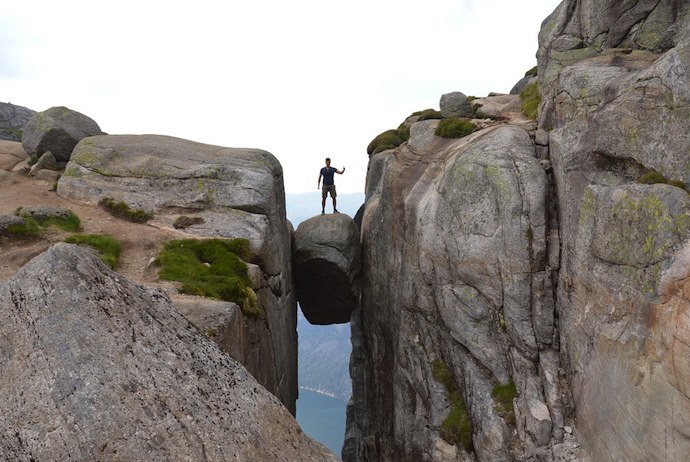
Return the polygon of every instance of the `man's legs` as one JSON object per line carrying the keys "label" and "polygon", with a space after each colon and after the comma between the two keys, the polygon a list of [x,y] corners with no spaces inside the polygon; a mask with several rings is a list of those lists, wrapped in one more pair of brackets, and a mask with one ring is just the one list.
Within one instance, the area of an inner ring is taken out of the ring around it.
{"label": "man's legs", "polygon": [[334,196],[332,196],[333,207],[334,213],[338,213],[338,211],[336,207],[336,197]]}
{"label": "man's legs", "polygon": [[323,194],[322,199],[322,214],[325,213],[325,208],[326,196],[327,195]]}

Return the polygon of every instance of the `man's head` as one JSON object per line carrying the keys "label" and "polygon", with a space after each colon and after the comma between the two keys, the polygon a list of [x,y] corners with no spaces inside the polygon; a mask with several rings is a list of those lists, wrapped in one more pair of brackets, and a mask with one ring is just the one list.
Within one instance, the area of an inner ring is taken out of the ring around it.
{"label": "man's head", "polygon": [[330,166],[331,160],[330,158],[326,158],[325,160],[326,164],[326,166]]}

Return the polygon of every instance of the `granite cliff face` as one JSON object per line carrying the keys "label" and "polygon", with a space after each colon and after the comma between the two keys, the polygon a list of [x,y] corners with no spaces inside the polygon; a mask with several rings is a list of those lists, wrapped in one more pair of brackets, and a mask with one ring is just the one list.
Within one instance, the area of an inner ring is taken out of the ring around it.
{"label": "granite cliff face", "polygon": [[[687,340],[689,307],[686,293],[688,241],[690,234],[690,197],[685,189],[690,180],[690,43],[687,1],[632,2],[623,10],[619,2],[595,2],[591,5],[566,0],[545,23],[540,36],[539,73],[543,75],[540,129],[547,133],[557,189],[562,248],[561,267],[558,277],[557,308],[560,318],[561,355],[571,391],[578,432],[594,460],[686,460],[690,445],[684,430],[690,422],[690,403],[685,384],[690,383]],[[674,183],[640,184],[637,177],[653,169]]]}
{"label": "granite cliff face", "polygon": [[[676,1],[630,2],[565,0],[543,24],[538,55],[538,79],[542,100],[536,125],[502,113],[498,123],[455,141],[434,136],[435,121],[411,121],[411,138],[397,148],[370,157],[365,209],[362,220],[362,300],[353,317],[353,400],[349,408],[344,460],[686,460],[690,445],[684,431],[690,420],[687,334],[689,326],[687,292],[690,226],[690,137],[690,40],[687,3]],[[471,422],[449,439],[446,427],[451,416]]]}

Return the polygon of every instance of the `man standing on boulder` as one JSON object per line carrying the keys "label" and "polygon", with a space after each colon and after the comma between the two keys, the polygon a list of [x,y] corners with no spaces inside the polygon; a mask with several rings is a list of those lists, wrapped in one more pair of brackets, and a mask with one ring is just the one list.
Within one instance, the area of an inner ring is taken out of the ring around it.
{"label": "man standing on boulder", "polygon": [[334,181],[334,173],[342,174],[346,171],[344,166],[341,171],[329,165],[332,163],[330,158],[325,158],[326,167],[321,168],[317,184],[317,188],[321,187],[321,180],[323,176],[322,197],[322,214],[325,214],[325,206],[326,198],[329,192],[331,196],[333,204],[333,213],[338,213],[336,206],[336,195],[337,197]]}

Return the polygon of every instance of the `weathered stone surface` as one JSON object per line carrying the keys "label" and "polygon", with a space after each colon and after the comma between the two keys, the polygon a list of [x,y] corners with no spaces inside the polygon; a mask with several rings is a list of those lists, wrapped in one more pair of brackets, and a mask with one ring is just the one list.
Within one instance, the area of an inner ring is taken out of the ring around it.
{"label": "weathered stone surface", "polygon": [[557,188],[561,253],[556,303],[566,378],[571,390],[578,433],[593,460],[683,460],[690,452],[690,444],[684,434],[690,412],[690,402],[684,384],[690,383],[686,345],[679,341],[690,326],[686,313],[689,308],[684,286],[690,228],[690,197],[684,189],[667,184],[639,185],[640,175],[654,168],[667,178],[685,183],[690,182],[690,108],[690,41],[687,2],[664,1],[624,3],[611,1],[583,2],[565,1],[541,29],[539,57],[542,97],[540,126],[548,135],[549,153]]}
{"label": "weathered stone surface", "polygon": [[87,249],[62,243],[39,255],[0,287],[0,405],[4,411],[0,415],[0,458],[4,460],[296,460],[338,460],[326,449],[304,435],[288,411],[247,373],[245,369],[198,332],[176,311],[164,293],[135,284],[108,269]]}
{"label": "weathered stone surface", "polygon": [[259,341],[251,333],[237,338],[247,343],[232,351],[251,352],[258,342],[271,353],[262,357],[254,353],[234,357],[259,377],[268,377],[262,384],[276,394],[293,413],[297,394],[297,373],[296,302],[292,279],[291,250],[291,236],[285,214],[282,168],[276,158],[268,152],[256,149],[239,149],[214,146],[166,136],[150,135],[109,135],[86,138],[77,145],[57,188],[58,195],[74,201],[96,204],[104,197],[127,203],[130,207],[155,213],[151,225],[171,228],[178,217],[192,214],[204,221],[184,229],[187,235],[202,237],[246,238],[261,270],[260,284],[256,291],[260,306],[262,327],[255,330],[268,335]]}
{"label": "weathered stone surface", "polygon": [[10,103],[0,103],[0,140],[7,140],[15,142],[20,142],[23,129],[28,120],[37,112],[28,108]]}
{"label": "weathered stone surface", "polygon": [[4,170],[9,171],[18,164],[29,157],[26,153],[21,143],[14,141],[0,140],[0,170]]}
{"label": "weathered stone surface", "polygon": [[522,104],[519,96],[510,94],[512,95],[499,95],[483,98],[479,98],[473,101],[472,105],[476,107],[476,118],[482,118],[490,117],[494,118],[521,117],[526,118],[522,112]]}
{"label": "weathered stone surface", "polygon": [[444,118],[457,117],[471,117],[473,113],[472,107],[466,95],[461,92],[457,91],[442,95],[440,99],[440,111]]}
{"label": "weathered stone surface", "polygon": [[306,318],[310,323],[323,325],[349,322],[352,313],[359,303],[361,264],[359,234],[359,228],[349,216],[342,214],[327,214],[313,217],[300,223],[294,235],[295,246],[294,265],[298,301]]}
{"label": "weathered stone surface", "polygon": [[51,151],[57,161],[62,162],[68,161],[76,144],[85,137],[104,134],[96,122],[85,115],[64,107],[54,107],[45,111],[34,114],[24,127],[24,134],[22,140],[22,144],[26,152],[32,157],[39,158],[47,151]]}
{"label": "weathered stone surface", "polygon": [[[472,456],[459,446],[442,441],[439,429],[452,407],[445,387],[434,378],[434,363],[443,362],[457,381],[474,428],[472,436],[474,451],[479,460],[508,460],[547,449],[562,436],[563,417],[558,386],[558,358],[550,273],[546,265],[546,176],[527,130],[509,125],[491,127],[455,141],[418,133],[430,124],[413,126],[410,139],[392,154],[381,153],[371,157],[362,227],[363,281],[361,315],[353,316],[353,403],[349,406],[347,456],[351,460],[467,460]],[[491,390],[514,381],[518,393],[513,410],[516,424],[496,407]]]}
{"label": "weathered stone surface", "polygon": [[29,217],[41,221],[56,218],[66,219],[70,217],[72,212],[69,209],[62,207],[47,205],[31,205],[22,207],[19,209],[18,214],[22,217]]}

